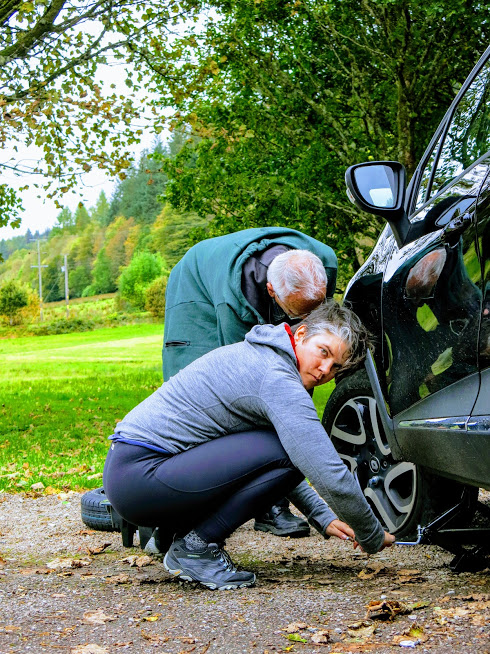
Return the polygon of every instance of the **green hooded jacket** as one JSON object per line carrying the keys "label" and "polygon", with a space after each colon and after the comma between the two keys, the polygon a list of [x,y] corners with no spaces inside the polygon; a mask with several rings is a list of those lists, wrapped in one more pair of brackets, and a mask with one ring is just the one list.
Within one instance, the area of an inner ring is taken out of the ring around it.
{"label": "green hooded jacket", "polygon": [[165,326],[163,353],[163,375],[165,381],[196,359],[217,347],[242,341],[245,335],[254,325],[264,323],[264,319],[244,297],[241,286],[243,265],[252,254],[264,250],[272,245],[283,245],[293,249],[306,249],[317,255],[325,266],[327,278],[327,296],[332,296],[335,289],[337,270],[337,257],[330,247],[298,231],[281,227],[266,227],[249,229],[202,241],[191,248],[173,269],[168,280],[166,295]]}

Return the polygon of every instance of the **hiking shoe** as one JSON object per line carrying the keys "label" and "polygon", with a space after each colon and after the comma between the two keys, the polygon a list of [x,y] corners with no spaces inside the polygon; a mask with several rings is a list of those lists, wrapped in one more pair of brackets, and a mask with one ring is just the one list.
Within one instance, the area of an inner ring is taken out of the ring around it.
{"label": "hiking shoe", "polygon": [[203,551],[195,551],[187,549],[183,539],[175,539],[164,558],[164,567],[171,574],[185,581],[196,581],[213,590],[228,590],[252,586],[255,582],[255,574],[247,571],[238,571],[227,552],[215,543],[210,543]]}
{"label": "hiking shoe", "polygon": [[310,532],[310,528],[308,522],[294,515],[289,509],[289,503],[281,503],[271,507],[267,513],[255,520],[254,529],[258,531],[269,532],[277,536],[297,538],[309,536]]}

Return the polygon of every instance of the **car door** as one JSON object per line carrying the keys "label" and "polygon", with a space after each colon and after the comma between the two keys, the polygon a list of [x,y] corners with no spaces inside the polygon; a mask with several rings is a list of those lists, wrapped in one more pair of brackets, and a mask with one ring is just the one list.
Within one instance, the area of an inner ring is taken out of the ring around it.
{"label": "car door", "polygon": [[[395,420],[395,435],[405,459],[424,465],[430,460],[432,469],[457,479],[468,479],[474,472],[477,452],[472,446],[467,425],[480,389],[480,344],[485,313],[482,263],[484,234],[478,220],[480,213],[481,191],[490,170],[490,134],[489,125],[490,65],[488,61],[480,66],[462,94],[446,116],[421,167],[416,172],[409,199],[411,208],[409,237],[403,247],[395,247],[385,270],[382,288],[382,311],[387,397],[391,413]],[[482,470],[475,475],[486,477],[488,472]]]}
{"label": "car door", "polygon": [[[477,207],[477,228],[478,244],[481,254],[481,264],[483,280],[483,295],[478,347],[480,378],[480,387],[476,403],[472,411],[472,415],[468,423],[468,430],[475,442],[475,446],[478,450],[480,458],[490,471],[490,463],[488,454],[490,438],[490,292],[490,174],[486,179],[479,196]],[[490,477],[486,481],[480,484],[484,487],[490,488]]]}

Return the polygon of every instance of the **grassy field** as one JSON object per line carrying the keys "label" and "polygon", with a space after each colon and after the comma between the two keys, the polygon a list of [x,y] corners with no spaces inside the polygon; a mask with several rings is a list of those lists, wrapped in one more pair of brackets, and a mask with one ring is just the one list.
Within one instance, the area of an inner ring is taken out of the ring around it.
{"label": "grassy field", "polygon": [[[0,489],[11,492],[30,491],[32,485],[42,481],[48,493],[63,490],[81,490],[100,486],[104,461],[108,446],[107,438],[112,434],[116,421],[161,385],[161,350],[163,329],[161,325],[139,324],[76,334],[65,334],[0,340],[0,386],[2,390],[0,409]],[[315,403],[320,413],[332,388],[331,383],[315,391]]]}
{"label": "grassy field", "polygon": [[117,419],[122,419],[127,412],[161,384],[161,347],[163,330],[161,325],[142,324],[75,334],[0,340],[0,382],[2,390],[0,417],[0,490],[29,490],[32,484],[41,481],[49,489],[82,489],[100,486],[103,464],[108,445],[107,437],[112,433]]}

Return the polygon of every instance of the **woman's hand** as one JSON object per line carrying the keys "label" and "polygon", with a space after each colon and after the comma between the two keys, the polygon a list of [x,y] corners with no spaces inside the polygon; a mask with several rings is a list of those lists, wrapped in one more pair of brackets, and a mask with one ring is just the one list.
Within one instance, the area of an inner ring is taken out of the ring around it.
{"label": "woman's hand", "polygon": [[[335,536],[343,540],[352,540],[353,542],[354,550],[358,547],[362,550],[359,544],[355,539],[355,534],[351,527],[347,524],[335,518],[326,528],[326,534],[330,536]],[[379,551],[380,551],[387,547],[391,547],[395,543],[396,537],[385,530],[384,535],[384,541]]]}
{"label": "woman's hand", "polygon": [[355,536],[354,532],[350,526],[341,520],[335,519],[327,526],[325,531],[328,536],[335,536],[343,540],[351,540],[355,542]]}
{"label": "woman's hand", "polygon": [[387,547],[390,547],[395,543],[396,537],[388,532],[384,531],[384,541],[379,551],[380,551]]}

